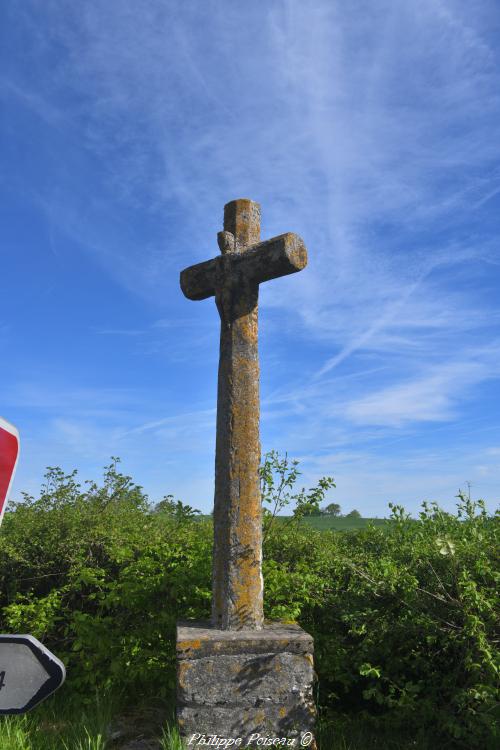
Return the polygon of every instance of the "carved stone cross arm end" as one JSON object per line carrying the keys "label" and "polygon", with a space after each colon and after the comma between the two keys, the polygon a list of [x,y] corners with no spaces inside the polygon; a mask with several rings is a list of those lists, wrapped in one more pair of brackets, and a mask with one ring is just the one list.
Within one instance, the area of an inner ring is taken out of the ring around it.
{"label": "carved stone cross arm end", "polygon": [[286,233],[274,238],[249,247],[242,252],[236,252],[230,255],[220,256],[204,262],[193,265],[183,270],[180,275],[180,283],[182,291],[186,297],[192,300],[202,300],[214,295],[216,291],[217,269],[223,258],[229,260],[229,269],[236,275],[241,275],[258,283],[300,271],[307,265],[307,251],[303,241],[296,233]]}
{"label": "carved stone cross arm end", "polygon": [[183,270],[180,275],[180,282],[181,290],[188,299],[195,300],[203,300],[215,294],[215,289],[217,270],[217,263],[218,259],[216,258],[193,265]]}
{"label": "carved stone cross arm end", "polygon": [[232,264],[235,272],[239,272],[240,266],[244,275],[259,283],[300,271],[307,265],[307,252],[304,242],[296,233],[286,233],[250,247],[244,253],[231,256]]}

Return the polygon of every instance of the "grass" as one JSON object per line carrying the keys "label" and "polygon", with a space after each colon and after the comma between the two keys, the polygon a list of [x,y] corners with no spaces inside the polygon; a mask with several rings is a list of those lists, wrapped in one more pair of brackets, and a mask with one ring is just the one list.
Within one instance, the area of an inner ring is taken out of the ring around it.
{"label": "grass", "polygon": [[[167,724],[160,726],[160,721],[151,721],[151,711],[146,705],[142,710],[135,708],[127,712],[116,698],[96,696],[96,700],[91,704],[84,705],[76,699],[65,699],[63,690],[27,714],[0,717],[0,750],[112,750],[117,750],[126,741],[140,736],[161,737],[163,729],[162,750],[181,750],[181,744],[175,729]],[[163,716],[172,713],[164,706]],[[115,731],[119,726],[122,731]]]}
{"label": "grass", "polygon": [[65,701],[60,693],[26,714],[0,717],[0,750],[104,750],[110,746],[107,740],[107,729],[110,724],[113,712],[113,701],[96,699],[92,706],[84,706],[74,701]]}

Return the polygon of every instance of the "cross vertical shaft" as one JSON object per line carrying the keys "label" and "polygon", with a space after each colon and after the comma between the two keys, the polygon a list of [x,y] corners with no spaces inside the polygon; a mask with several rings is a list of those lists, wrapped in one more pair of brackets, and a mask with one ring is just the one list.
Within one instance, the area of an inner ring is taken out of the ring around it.
{"label": "cross vertical shaft", "polygon": [[307,263],[307,251],[301,237],[290,232],[260,243],[260,206],[247,199],[239,199],[226,204],[224,211],[224,231],[219,233],[218,242],[222,255],[184,269],[180,275],[181,290],[189,300],[201,300],[214,295],[221,322],[218,382],[215,479],[212,626],[221,630],[262,629],[263,623],[262,541],[260,479],[258,317],[258,292],[260,283],[303,270]]}
{"label": "cross vertical shaft", "polygon": [[232,246],[226,246],[218,270],[216,301],[221,320],[217,407],[217,426],[215,476],[213,578],[212,619],[214,627],[222,629],[261,628],[263,623],[262,538],[260,482],[259,477],[260,453],[259,422],[258,283],[245,275],[231,272],[231,257],[260,242],[260,207],[250,200],[237,200],[226,205],[224,212],[224,229]]}

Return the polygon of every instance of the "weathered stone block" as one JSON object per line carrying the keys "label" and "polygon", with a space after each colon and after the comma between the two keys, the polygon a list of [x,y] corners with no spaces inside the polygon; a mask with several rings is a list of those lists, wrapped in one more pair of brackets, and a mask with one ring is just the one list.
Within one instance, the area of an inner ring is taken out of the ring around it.
{"label": "weathered stone block", "polygon": [[[244,630],[238,631],[218,630],[205,623],[179,623],[177,633],[177,715],[181,735],[190,747],[196,747],[196,734],[242,741],[232,747],[245,747],[247,742],[260,748],[255,736],[295,740],[294,744],[277,746],[300,747],[301,736],[314,731],[315,709],[313,698],[313,639],[297,625],[268,624],[261,630]],[[315,748],[313,739],[308,747]]]}

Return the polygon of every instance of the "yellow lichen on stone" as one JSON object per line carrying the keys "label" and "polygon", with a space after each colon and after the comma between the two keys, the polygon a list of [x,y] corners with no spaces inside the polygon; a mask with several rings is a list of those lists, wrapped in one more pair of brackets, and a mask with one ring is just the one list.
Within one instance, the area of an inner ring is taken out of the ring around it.
{"label": "yellow lichen on stone", "polygon": [[177,650],[180,651],[196,650],[200,648],[202,644],[200,639],[195,639],[193,640],[181,641],[177,643]]}
{"label": "yellow lichen on stone", "polygon": [[181,688],[185,688],[185,677],[187,672],[192,668],[192,664],[190,662],[182,661],[178,665],[178,683]]}

